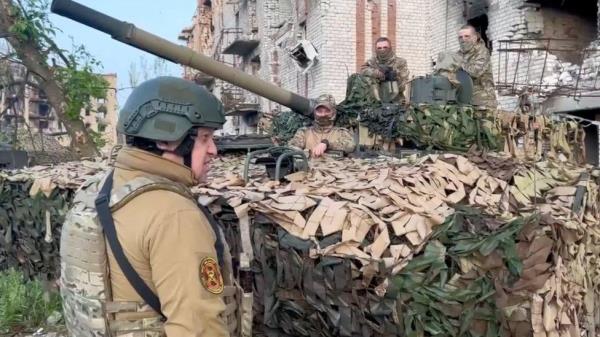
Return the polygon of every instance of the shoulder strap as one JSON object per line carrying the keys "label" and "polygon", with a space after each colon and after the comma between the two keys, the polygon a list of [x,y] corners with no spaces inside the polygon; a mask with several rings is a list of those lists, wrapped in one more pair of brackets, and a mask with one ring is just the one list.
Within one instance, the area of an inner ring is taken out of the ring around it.
{"label": "shoulder strap", "polygon": [[199,204],[199,207],[207,219],[211,226],[216,236],[215,247],[218,259],[219,265],[223,270],[224,264],[224,259],[223,254],[224,246],[220,229],[216,219],[209,211],[205,206]]}
{"label": "shoulder strap", "polygon": [[122,247],[117,237],[112,214],[109,207],[110,199],[110,195],[113,183],[113,177],[114,171],[111,171],[107,177],[95,201],[98,218],[102,226],[108,242],[118,264],[129,282],[144,301],[165,319],[165,317],[161,310],[161,304],[158,297],[146,284],[132,266],[125,255]]}

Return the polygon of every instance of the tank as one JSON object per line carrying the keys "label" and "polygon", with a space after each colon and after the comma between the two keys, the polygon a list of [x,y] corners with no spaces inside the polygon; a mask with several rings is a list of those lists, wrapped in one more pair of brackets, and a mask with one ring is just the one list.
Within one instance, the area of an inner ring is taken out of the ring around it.
{"label": "tank", "polygon": [[198,70],[247,90],[291,109],[306,116],[312,115],[312,101],[304,97],[279,87],[273,84],[255,77],[196,52],[187,47],[176,44],[138,28],[133,24],[122,21],[70,0],[53,0],[51,7],[52,12],[108,34],[114,39],[173,62]]}

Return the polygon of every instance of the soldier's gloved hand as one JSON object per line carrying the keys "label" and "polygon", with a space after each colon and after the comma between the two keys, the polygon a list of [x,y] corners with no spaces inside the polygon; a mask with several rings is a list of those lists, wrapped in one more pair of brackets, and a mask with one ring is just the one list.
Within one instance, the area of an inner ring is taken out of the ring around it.
{"label": "soldier's gloved hand", "polygon": [[380,80],[385,80],[385,73],[382,71],[378,69],[375,72],[375,77]]}
{"label": "soldier's gloved hand", "polygon": [[390,69],[386,71],[385,76],[385,80],[388,81],[396,81],[397,79],[397,73],[395,70],[391,69]]}
{"label": "soldier's gloved hand", "polygon": [[325,152],[327,148],[327,144],[326,144],[322,142],[317,145],[311,150],[311,157],[318,157],[322,156]]}

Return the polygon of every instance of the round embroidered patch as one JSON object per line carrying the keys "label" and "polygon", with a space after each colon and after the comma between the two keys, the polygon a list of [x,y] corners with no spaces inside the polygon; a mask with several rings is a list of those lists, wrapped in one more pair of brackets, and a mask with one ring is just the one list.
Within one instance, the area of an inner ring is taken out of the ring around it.
{"label": "round embroidered patch", "polygon": [[203,286],[210,292],[214,294],[221,294],[224,289],[224,284],[222,276],[217,262],[214,258],[210,257],[206,257],[201,261],[200,268],[200,279]]}

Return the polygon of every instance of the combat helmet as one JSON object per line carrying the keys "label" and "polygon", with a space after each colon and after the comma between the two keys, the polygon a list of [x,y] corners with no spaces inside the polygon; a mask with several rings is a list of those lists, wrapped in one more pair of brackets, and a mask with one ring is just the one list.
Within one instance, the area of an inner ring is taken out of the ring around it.
{"label": "combat helmet", "polygon": [[117,131],[127,136],[159,141],[177,141],[188,135],[190,131],[198,127],[206,127],[216,129],[221,128],[225,121],[223,104],[211,93],[205,88],[185,79],[167,76],[162,76],[144,82],[134,89],[120,112],[117,127]]}

